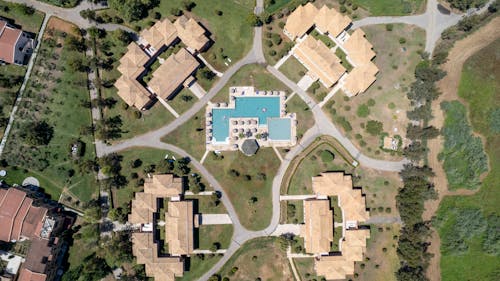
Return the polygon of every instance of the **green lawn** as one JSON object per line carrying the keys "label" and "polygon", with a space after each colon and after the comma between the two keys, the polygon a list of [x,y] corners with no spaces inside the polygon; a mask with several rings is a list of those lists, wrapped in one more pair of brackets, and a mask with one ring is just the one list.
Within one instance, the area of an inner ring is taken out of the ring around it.
{"label": "green lawn", "polygon": [[260,277],[260,280],[293,280],[293,276],[287,259],[285,249],[281,239],[270,237],[253,239],[247,242],[236,252],[222,268],[219,273],[222,278],[227,277],[231,280],[255,280]]}
{"label": "green lawn", "polygon": [[233,227],[230,223],[226,225],[201,225],[199,229],[199,249],[205,250],[209,250],[213,247],[214,243],[219,243],[219,249],[226,249],[229,247],[233,233]]}
{"label": "green lawn", "polygon": [[[172,100],[168,100],[167,103],[172,106],[173,109],[179,114],[181,114],[188,110],[192,105],[198,101],[198,99],[189,89],[185,88],[183,88]],[[161,107],[161,104],[156,105]]]}
{"label": "green lawn", "polygon": [[212,102],[228,102],[229,96],[229,87],[236,86],[254,86],[258,90],[275,90],[290,91],[287,87],[266,70],[263,66],[256,64],[252,64],[250,65],[246,65],[239,69],[230,79],[226,86],[222,88],[216,96],[212,100]]}
{"label": "green lawn", "polygon": [[304,101],[298,95],[294,95],[291,99],[287,100],[286,104],[287,106],[287,111],[291,113],[296,113],[298,122],[297,127],[297,135],[299,140],[307,130],[314,126],[315,122],[313,115],[310,109]]}
{"label": "green lawn", "polygon": [[314,258],[310,257],[312,258],[293,258],[293,261],[298,272],[298,273],[302,280],[321,280],[321,277],[316,275],[316,273],[314,269]]}
{"label": "green lawn", "polygon": [[286,75],[289,79],[297,83],[307,72],[307,70],[295,57],[291,56],[286,60],[286,61],[279,69],[282,73]]}
{"label": "green lawn", "polygon": [[287,211],[287,216],[286,223],[293,224],[300,224],[304,222],[303,201],[299,200],[297,201],[285,201],[286,204],[285,207]]}
{"label": "green lawn", "polygon": [[[468,59],[464,66],[459,89],[459,96],[466,101],[473,130],[485,137],[486,142],[485,146],[489,159],[490,169],[488,175],[483,179],[479,192],[472,196],[445,197],[440,206],[437,216],[437,225],[441,240],[441,272],[443,280],[495,280],[498,275],[500,261],[498,236],[500,209],[500,197],[497,192],[500,185],[500,142],[498,126],[498,112],[500,107],[499,84],[500,70],[497,62],[491,58],[499,55],[500,40],[497,40]],[[473,218],[471,225],[464,223],[465,219]]]}
{"label": "green lawn", "polygon": [[[17,95],[18,88],[22,83],[26,69],[27,68],[23,66],[11,65],[4,65],[0,67],[0,77],[9,81],[13,85],[5,85],[5,87],[0,87],[0,119],[9,117]],[[7,123],[0,122],[0,137],[2,137],[4,132],[5,127]]]}
{"label": "green lawn", "polygon": [[320,34],[317,30],[313,30],[310,34],[310,36],[314,37],[314,38],[323,42],[325,46],[329,47],[327,48],[332,48],[336,46],[335,42],[331,39],[325,34]]}
{"label": "green lawn", "polygon": [[372,16],[391,16],[406,15],[416,13],[424,10],[425,0],[354,0],[352,1],[365,9],[369,11]]}
{"label": "green lawn", "polygon": [[[73,70],[69,65],[71,59],[85,59],[84,53],[69,49],[63,44],[62,48],[57,47],[45,40],[42,45],[34,67],[34,71],[31,77],[25,92],[25,98],[21,104],[5,151],[4,157],[11,166],[18,166],[20,170],[26,169],[34,173],[43,174],[49,184],[42,187],[57,201],[62,190],[66,188],[82,202],[89,201],[98,189],[94,179],[95,175],[91,172],[84,172],[79,169],[78,162],[95,159],[92,134],[81,134],[80,128],[91,124],[90,109],[82,105],[89,101],[89,95],[86,85],[87,73]],[[41,120],[46,121],[54,130],[53,136],[48,145],[34,147],[23,142],[24,127],[30,123]],[[71,156],[70,147],[77,140],[83,143],[81,150],[82,155],[78,157]],[[62,36],[56,32],[54,36]]]}
{"label": "green lawn", "polygon": [[[200,160],[205,152],[205,139],[206,135],[205,130],[205,109],[203,109],[181,126],[168,135],[163,137],[162,141],[176,145],[182,148],[198,160]],[[228,102],[229,96],[229,86],[253,86],[260,90],[287,90],[289,89],[276,79],[263,67],[259,65],[254,64],[243,67],[231,77],[229,81],[212,100],[212,102]],[[305,125],[310,121],[304,121]],[[299,101],[294,103],[300,104]],[[307,117],[308,114],[303,115]]]}
{"label": "green lawn", "polygon": [[197,208],[198,213],[207,214],[224,214],[227,212],[224,206],[221,201],[218,205],[214,205],[214,201],[212,196],[210,195],[186,195],[185,198],[186,199],[194,200],[196,202],[195,204]]}
{"label": "green lawn", "polygon": [[350,72],[353,68],[353,67],[349,62],[346,57],[346,55],[341,48],[337,48],[335,52],[336,56],[341,59],[341,64],[343,65],[347,72]]}
{"label": "green lawn", "polygon": [[178,277],[174,279],[177,281],[193,281],[197,280],[207,271],[214,266],[221,257],[217,255],[193,255],[187,259],[189,260],[185,263],[188,264],[188,268],[183,272],[183,277]]}
{"label": "green lawn", "polygon": [[[331,89],[327,89],[319,80],[317,81],[316,81],[307,89],[307,93],[318,103],[324,100],[324,99],[328,94],[330,90]],[[336,93],[337,96],[340,93]]]}
{"label": "green lawn", "polygon": [[45,15],[43,12],[37,11],[33,14],[25,14],[24,10],[20,4],[15,3],[11,3],[4,1],[0,1],[0,5],[3,9],[0,9],[0,16],[13,20],[14,20],[14,24],[21,26],[23,30],[37,34],[43,21]]}
{"label": "green lawn", "polygon": [[[204,165],[210,171],[223,187],[225,191],[224,196],[228,196],[235,207],[242,225],[251,230],[259,230],[264,228],[268,225],[271,218],[272,208],[272,197],[271,199],[272,181],[275,174],[278,169],[280,162],[272,148],[261,148],[256,155],[249,157],[238,151],[232,152],[227,151],[222,153],[223,159],[216,159],[211,153],[206,159]],[[231,175],[230,172],[231,168],[239,172],[239,176]],[[259,178],[257,174],[263,174],[265,179]],[[251,197],[256,197],[257,202],[252,202]],[[246,176],[250,176],[250,181]]]}

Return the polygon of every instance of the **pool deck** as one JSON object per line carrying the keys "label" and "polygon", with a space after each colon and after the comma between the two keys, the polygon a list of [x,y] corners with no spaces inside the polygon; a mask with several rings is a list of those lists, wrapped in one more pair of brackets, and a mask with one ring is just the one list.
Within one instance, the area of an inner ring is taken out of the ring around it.
{"label": "pool deck", "polygon": [[[296,145],[297,140],[296,129],[297,122],[295,113],[287,113],[285,104],[287,97],[285,91],[257,91],[252,87],[231,87],[229,90],[229,103],[213,103],[209,102],[206,108],[206,149],[209,151],[235,151],[239,150],[243,142],[247,139],[256,139],[260,147],[290,147]],[[269,134],[268,124],[260,124],[258,117],[243,117],[229,118],[228,138],[222,142],[214,140],[213,133],[213,126],[212,113],[213,109],[235,109],[236,105],[236,98],[241,97],[280,97],[280,116],[275,118],[290,118],[291,133],[289,140],[273,140],[268,138]]]}

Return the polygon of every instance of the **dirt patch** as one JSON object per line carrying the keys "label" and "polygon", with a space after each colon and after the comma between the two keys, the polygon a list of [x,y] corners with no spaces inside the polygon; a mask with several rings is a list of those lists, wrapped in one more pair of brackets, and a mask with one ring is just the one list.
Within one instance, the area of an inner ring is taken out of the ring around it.
{"label": "dirt patch", "polygon": [[[77,31],[77,26],[69,22],[63,20],[57,17],[52,16],[49,20],[47,24],[47,30],[56,30],[64,32],[75,36],[79,36],[79,35]],[[44,32],[44,38],[51,37],[50,32],[46,32],[45,34]]]}
{"label": "dirt patch", "polygon": [[[448,74],[437,84],[442,94],[433,104],[432,110],[434,117],[430,124],[442,129],[444,122],[444,113],[440,107],[441,102],[448,101],[456,99],[460,100],[457,94],[461,76],[463,65],[468,58],[497,39],[500,35],[496,30],[500,24],[500,18],[497,17],[489,23],[471,35],[455,43],[448,56],[448,61],[441,67]],[[446,196],[471,195],[479,190],[466,190],[462,189],[455,191],[449,191],[445,172],[437,157],[443,146],[444,138],[441,136],[428,142],[429,150],[429,166],[432,168],[436,175],[434,179],[435,188],[438,195],[438,200],[427,200],[425,203],[425,209],[423,216],[423,220],[430,220],[436,212],[443,197]],[[427,274],[431,281],[441,280],[440,265],[440,240],[439,236],[433,228],[428,250],[433,256],[430,261]]]}

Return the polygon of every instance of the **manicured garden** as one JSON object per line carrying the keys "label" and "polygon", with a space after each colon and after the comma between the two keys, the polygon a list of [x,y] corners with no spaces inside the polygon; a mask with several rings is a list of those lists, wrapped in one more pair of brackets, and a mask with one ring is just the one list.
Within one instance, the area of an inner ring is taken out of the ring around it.
{"label": "manicured garden", "polygon": [[369,11],[372,16],[398,16],[412,14],[424,11],[426,1],[420,0],[353,0],[353,2],[360,6]]}
{"label": "manicured garden", "polygon": [[276,172],[280,164],[279,160],[272,148],[260,148],[256,155],[249,157],[238,151],[232,152],[227,151],[217,155],[211,152],[204,162],[204,166],[210,171],[223,187],[225,192],[223,196],[228,196],[234,206],[242,225],[251,230],[260,230],[264,228],[269,224],[272,213],[272,182]]}
{"label": "manicured garden", "polygon": [[294,57],[290,56],[286,61],[279,69],[283,74],[296,83],[307,73],[307,69]]}
{"label": "manicured garden", "polygon": [[199,228],[199,249],[215,251],[221,249],[227,249],[230,245],[233,232],[233,226],[230,224],[222,224],[220,225],[201,225]]}
{"label": "manicured garden", "polygon": [[30,80],[26,89],[23,101],[20,105],[18,113],[3,155],[9,166],[8,171],[17,169],[23,171],[25,176],[36,176],[42,174],[41,182],[49,184],[41,187],[57,201],[64,188],[66,201],[80,208],[80,203],[88,201],[94,196],[97,190],[92,165],[95,155],[93,145],[93,134],[85,133],[85,128],[91,125],[89,102],[89,94],[87,88],[86,58],[82,49],[83,43],[80,37],[49,28],[46,32]]}
{"label": "manicured garden", "polygon": [[381,149],[383,135],[395,136],[397,135],[404,136],[408,121],[406,112],[410,110],[410,103],[406,95],[411,84],[415,79],[414,74],[416,66],[422,59],[421,54],[423,50],[425,39],[425,32],[417,27],[400,24],[393,25],[376,25],[363,27],[367,38],[373,45],[376,56],[373,60],[380,72],[376,75],[377,80],[365,92],[350,98],[341,92],[337,92],[322,108],[328,114],[344,135],[351,139],[352,141],[363,154],[375,158],[391,160],[401,159],[401,151],[385,151]]}
{"label": "manicured garden", "polygon": [[227,277],[231,280],[293,280],[293,275],[286,256],[286,250],[287,244],[285,240],[280,238],[270,238],[259,238],[248,241],[236,252],[222,268],[217,275],[221,278]]}
{"label": "manicured garden", "polygon": [[495,280],[500,262],[499,249],[498,229],[500,226],[499,213],[500,198],[497,187],[500,186],[500,149],[497,125],[499,124],[497,111],[500,105],[499,92],[495,90],[500,86],[498,80],[499,71],[498,64],[490,58],[498,53],[500,40],[497,40],[468,59],[464,65],[458,95],[465,100],[473,130],[485,137],[485,148],[488,155],[490,167],[488,174],[482,179],[479,191],[474,196],[463,196],[445,197],[440,205],[435,223],[438,229],[441,240],[441,276],[443,280],[471,279],[482,280]]}

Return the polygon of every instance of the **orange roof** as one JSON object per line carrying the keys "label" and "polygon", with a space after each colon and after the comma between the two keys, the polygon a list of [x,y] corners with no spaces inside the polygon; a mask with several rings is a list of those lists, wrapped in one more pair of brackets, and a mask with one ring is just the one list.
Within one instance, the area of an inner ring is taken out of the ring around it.
{"label": "orange roof", "polygon": [[163,21],[159,21],[150,28],[145,30],[141,33],[141,37],[145,39],[151,46],[158,50],[164,45],[168,46],[173,43],[177,36],[177,31],[175,27],[168,19],[164,19]]}
{"label": "orange roof", "polygon": [[153,73],[153,77],[148,85],[159,97],[166,99],[180,87],[183,83],[199,66],[199,63],[184,47],[175,54],[168,57],[163,64],[159,66],[157,70]]}
{"label": "orange roof", "polygon": [[6,22],[0,19],[0,59],[8,63],[14,63],[15,50],[16,44],[18,40],[22,33],[22,31],[8,26]]}
{"label": "orange roof", "polygon": [[365,92],[376,80],[376,75],[379,71],[378,67],[372,62],[370,61],[355,67],[349,74],[344,81],[344,89],[346,93],[351,96],[357,95],[357,94]]}
{"label": "orange roof", "polygon": [[323,84],[328,88],[334,85],[347,70],[342,66],[341,61],[335,54],[335,53],[326,46],[319,40],[314,39],[312,36],[308,36],[304,41],[300,42],[293,52],[294,56],[298,58],[306,67],[310,72],[320,79]]}
{"label": "orange roof", "polygon": [[341,172],[333,172],[329,173],[323,173],[319,176],[313,177],[312,182],[313,192],[318,195],[331,196],[337,196],[338,198],[339,205],[342,209],[344,214],[344,221],[350,221],[363,222],[369,219],[369,212],[366,211],[365,198],[362,194],[360,189],[353,189],[351,176],[345,175]]}
{"label": "orange roof", "polygon": [[327,33],[335,38],[351,24],[351,20],[349,17],[342,14],[335,9],[334,8],[330,9],[325,5],[320,9],[316,15],[315,20],[316,27],[322,32]]}
{"label": "orange roof", "polygon": [[28,211],[22,227],[22,235],[24,236],[31,237],[36,236],[34,237],[39,237],[43,226],[43,221],[47,212],[47,209],[39,207],[36,207],[31,205]]}
{"label": "orange roof", "polygon": [[19,276],[18,281],[45,281],[47,276],[45,274],[33,272],[25,268],[22,268]]}
{"label": "orange roof", "polygon": [[304,238],[306,252],[315,254],[320,253],[326,253],[331,251],[331,244],[333,241],[333,212],[330,208],[330,200],[318,200],[304,200],[304,225],[302,225],[300,233]]}
{"label": "orange roof", "polygon": [[149,223],[153,223],[153,213],[156,212],[156,198],[152,194],[141,192],[137,192],[135,195],[135,199],[132,200],[131,213],[128,217],[128,221],[133,224]]}
{"label": "orange roof", "polygon": [[150,93],[134,78],[122,76],[115,82],[114,86],[118,89],[117,94],[130,106],[134,106],[139,109],[141,109],[145,107],[151,102]]}
{"label": "orange roof", "polygon": [[169,246],[169,252],[174,255],[185,255],[193,252],[193,226],[194,228],[193,219],[193,201],[171,201],[168,205],[168,211],[165,217],[165,223],[166,239]]}
{"label": "orange roof", "polygon": [[375,56],[375,52],[373,51],[373,47],[371,43],[366,39],[365,34],[362,29],[356,29],[343,45],[343,47],[347,50],[349,57],[353,59],[354,63],[357,65],[366,63],[372,60]]}
{"label": "orange roof", "polygon": [[192,18],[188,18],[184,15],[182,15],[174,22],[178,35],[181,40],[187,47],[196,51],[202,50],[206,46],[209,41],[208,37],[205,35],[206,31],[198,22]]}
{"label": "orange roof", "polygon": [[310,2],[303,6],[298,6],[288,17],[284,29],[285,33],[288,33],[293,41],[296,37],[300,37],[308,31],[314,24],[315,18],[318,13],[317,8]]}
{"label": "orange roof", "polygon": [[183,189],[182,182],[182,178],[175,177],[171,174],[163,174],[159,175],[153,175],[151,179],[147,179],[144,184],[144,192],[152,194],[158,197],[173,197],[178,196],[182,193]]}

